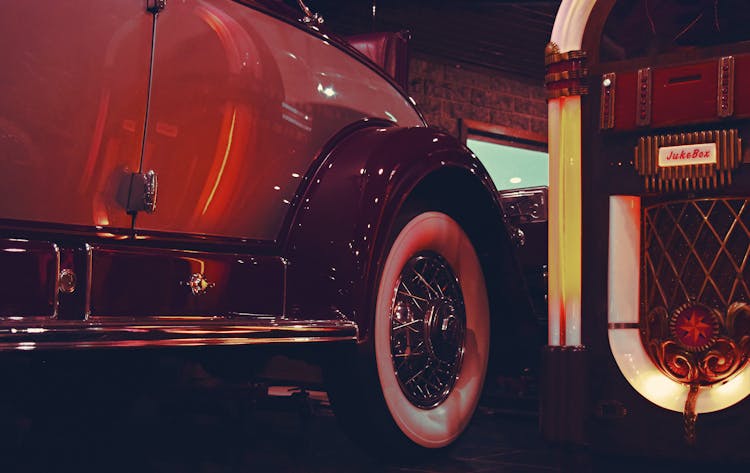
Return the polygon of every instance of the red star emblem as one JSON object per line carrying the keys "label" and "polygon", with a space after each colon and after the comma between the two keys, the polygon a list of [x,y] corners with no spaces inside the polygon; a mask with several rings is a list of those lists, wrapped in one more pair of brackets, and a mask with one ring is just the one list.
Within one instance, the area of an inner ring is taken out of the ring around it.
{"label": "red star emblem", "polygon": [[690,350],[699,351],[708,347],[712,342],[716,334],[716,321],[710,310],[700,305],[697,305],[678,310],[673,319],[673,333],[678,342]]}
{"label": "red star emblem", "polygon": [[696,345],[701,344],[708,340],[712,326],[704,322],[704,317],[701,315],[696,313],[696,311],[692,311],[689,318],[683,318],[678,326],[678,329],[683,332],[683,338],[687,338],[692,342],[691,344]]}

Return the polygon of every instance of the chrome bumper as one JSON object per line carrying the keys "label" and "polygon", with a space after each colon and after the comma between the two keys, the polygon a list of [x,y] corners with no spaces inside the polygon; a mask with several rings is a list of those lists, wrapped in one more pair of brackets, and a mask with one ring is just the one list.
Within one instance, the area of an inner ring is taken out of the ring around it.
{"label": "chrome bumper", "polygon": [[239,345],[293,343],[356,342],[358,333],[357,325],[350,321],[302,321],[271,318],[162,317],[135,318],[107,317],[91,317],[85,321],[14,317],[0,319],[0,351],[64,349],[157,347],[184,346]]}

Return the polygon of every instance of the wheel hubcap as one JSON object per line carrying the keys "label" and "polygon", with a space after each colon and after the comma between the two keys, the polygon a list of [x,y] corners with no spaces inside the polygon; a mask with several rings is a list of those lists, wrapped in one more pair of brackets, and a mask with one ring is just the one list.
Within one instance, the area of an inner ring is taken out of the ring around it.
{"label": "wheel hubcap", "polygon": [[391,354],[395,373],[402,391],[413,405],[426,409],[435,407],[447,398],[455,384],[463,355],[466,320],[462,292],[458,281],[447,262],[438,253],[426,252],[412,257],[402,269],[391,309]]}

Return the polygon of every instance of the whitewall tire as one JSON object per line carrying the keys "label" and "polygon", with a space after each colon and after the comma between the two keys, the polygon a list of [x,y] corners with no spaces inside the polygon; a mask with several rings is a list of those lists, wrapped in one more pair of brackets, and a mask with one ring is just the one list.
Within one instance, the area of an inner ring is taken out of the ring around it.
{"label": "whitewall tire", "polygon": [[396,425],[409,440],[424,448],[442,448],[454,442],[468,425],[480,398],[488,362],[490,333],[488,297],[480,262],[469,238],[457,222],[443,212],[423,212],[410,220],[397,235],[388,254],[379,280],[374,326],[374,348],[379,382],[386,405]]}

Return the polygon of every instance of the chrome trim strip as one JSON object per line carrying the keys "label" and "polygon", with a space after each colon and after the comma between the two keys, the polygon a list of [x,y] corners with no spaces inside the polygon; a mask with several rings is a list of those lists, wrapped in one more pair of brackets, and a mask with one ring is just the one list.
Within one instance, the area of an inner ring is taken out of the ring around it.
{"label": "chrome trim strip", "polygon": [[638,90],[637,94],[636,113],[635,122],[636,120],[636,126],[641,127],[649,126],[651,122],[652,103],[652,70],[649,66],[638,70],[638,76],[637,84]]}
{"label": "chrome trim strip", "polygon": [[306,343],[355,342],[349,338],[337,337],[290,337],[284,338],[278,337],[265,339],[259,338],[233,338],[211,339],[194,338],[168,339],[157,341],[136,340],[132,341],[127,340],[111,341],[78,341],[74,342],[64,341],[44,342],[40,343],[34,342],[20,342],[16,343],[0,342],[0,352],[5,351],[59,350],[105,348],[111,349],[118,348],[174,347],[225,346],[229,345],[236,346],[294,343]]}
{"label": "chrome trim strip", "polygon": [[282,288],[282,306],[281,317],[286,319],[287,315],[287,297],[288,277],[288,273],[289,261],[285,258],[281,258],[283,272],[282,279],[283,277]]}
{"label": "chrome trim strip", "polygon": [[60,282],[61,260],[61,253],[60,249],[58,245],[52,242],[52,247],[55,253],[56,260],[55,279],[55,283],[53,299],[53,312],[50,318],[55,320],[58,316],[59,310],[59,300]]}
{"label": "chrome trim strip", "polygon": [[640,327],[639,323],[635,322],[636,323],[628,322],[621,322],[619,323],[608,323],[608,329],[612,330],[613,329],[639,329]]}
{"label": "chrome trim strip", "polygon": [[69,320],[54,320],[37,318],[21,319],[17,318],[0,320],[0,351],[22,350],[137,347],[199,346],[210,345],[241,345],[348,341],[355,342],[358,338],[358,326],[352,321],[335,321],[244,320],[210,317],[151,317],[139,319],[124,317],[107,317],[95,316],[85,321]]}
{"label": "chrome trim strip", "polygon": [[718,69],[717,111],[718,117],[723,118],[731,117],[734,113],[735,81],[735,59],[732,55],[719,58]]}
{"label": "chrome trim strip", "polygon": [[603,130],[613,129],[615,125],[615,112],[616,90],[616,73],[610,72],[602,75],[601,93],[600,102],[600,129]]}
{"label": "chrome trim strip", "polygon": [[92,285],[93,263],[93,248],[90,244],[86,243],[84,247],[86,261],[85,276],[85,288],[86,292],[84,306],[84,320],[88,320],[91,314],[91,293]]}

